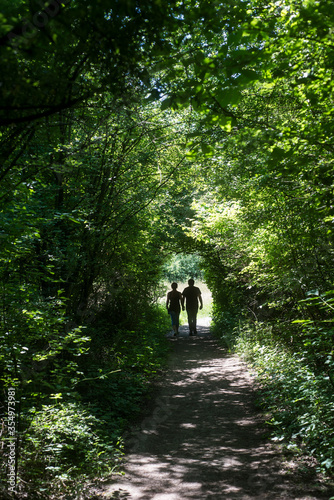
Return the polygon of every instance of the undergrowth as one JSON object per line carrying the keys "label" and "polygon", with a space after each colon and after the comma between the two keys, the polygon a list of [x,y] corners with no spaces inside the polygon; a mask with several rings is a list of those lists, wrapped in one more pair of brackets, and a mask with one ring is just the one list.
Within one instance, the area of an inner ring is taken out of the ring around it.
{"label": "undergrowth", "polygon": [[261,387],[260,391],[261,405],[271,415],[268,423],[271,427],[273,432],[273,440],[285,443],[290,449],[313,456],[317,459],[318,469],[323,472],[334,472],[334,409],[333,386],[327,369],[316,369],[309,352],[295,347],[293,352],[274,335],[271,327],[261,323],[239,326],[235,335],[235,350],[256,370]]}
{"label": "undergrowth", "polygon": [[[89,350],[79,358],[75,375],[61,381],[60,392],[40,397],[37,386],[30,394],[26,385],[23,391],[18,385],[16,392],[19,404],[17,418],[17,480],[14,494],[9,494],[5,486],[0,493],[5,498],[68,499],[89,498],[89,490],[92,484],[119,471],[123,453],[122,436],[133,420],[139,415],[146,400],[150,397],[151,381],[162,372],[169,350],[169,345],[164,334],[169,328],[169,319],[163,308],[153,306],[142,313],[136,326],[132,328],[111,326],[110,320],[106,317],[87,326],[84,333],[89,339]],[[8,446],[2,448],[2,460],[8,463]],[[43,378],[49,379],[46,370]],[[4,435],[4,442],[10,438]],[[2,483],[6,485],[6,476]]]}

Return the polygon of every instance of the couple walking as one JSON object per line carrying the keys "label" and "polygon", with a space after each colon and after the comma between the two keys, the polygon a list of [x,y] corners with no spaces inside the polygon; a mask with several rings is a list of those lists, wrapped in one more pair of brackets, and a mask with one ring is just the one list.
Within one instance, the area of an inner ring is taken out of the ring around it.
{"label": "couple walking", "polygon": [[198,303],[200,303],[200,310],[203,306],[203,303],[200,289],[194,286],[194,279],[188,279],[188,286],[183,290],[182,295],[177,289],[178,285],[174,281],[171,285],[172,290],[167,295],[166,306],[167,310],[171,317],[172,325],[174,333],[174,336],[178,335],[179,321],[181,306],[183,311],[185,310],[184,303],[185,301],[188,318],[189,330],[190,335],[195,335],[197,332],[196,327],[196,323],[198,308]]}

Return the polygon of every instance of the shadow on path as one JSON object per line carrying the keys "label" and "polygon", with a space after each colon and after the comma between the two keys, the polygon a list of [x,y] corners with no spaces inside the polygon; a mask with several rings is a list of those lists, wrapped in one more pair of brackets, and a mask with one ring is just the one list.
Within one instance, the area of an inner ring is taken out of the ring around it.
{"label": "shadow on path", "polygon": [[307,492],[313,490],[302,488],[280,466],[280,455],[278,449],[266,441],[262,415],[258,413],[254,405],[255,394],[251,377],[245,365],[237,356],[229,355],[211,338],[208,326],[199,326],[198,335],[190,338],[184,325],[178,338],[171,337],[173,348],[167,377],[155,402],[154,410],[127,439],[127,453],[124,468],[125,474],[105,489],[104,497],[111,499],[156,500],[211,499],[267,500],[285,499],[308,500],[330,498],[318,492],[315,496]]}

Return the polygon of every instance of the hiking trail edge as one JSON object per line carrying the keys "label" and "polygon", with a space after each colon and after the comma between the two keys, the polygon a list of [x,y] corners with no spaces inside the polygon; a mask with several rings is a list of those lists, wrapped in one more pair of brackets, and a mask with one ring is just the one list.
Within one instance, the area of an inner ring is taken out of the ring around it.
{"label": "hiking trail edge", "polygon": [[171,337],[173,347],[166,376],[160,386],[151,414],[143,420],[140,426],[133,430],[126,443],[126,456],[123,469],[125,474],[106,486],[102,498],[109,499],[148,500],[218,500],[222,499],[255,500],[308,500],[329,499],[331,495],[327,487],[312,477],[301,478],[295,470],[283,466],[282,457],[279,447],[267,441],[264,417],[254,405],[256,394],[253,378],[246,365],[238,356],[229,354],[210,336],[209,323],[204,321],[198,328],[198,335],[189,337],[187,326],[181,326],[179,338]]}

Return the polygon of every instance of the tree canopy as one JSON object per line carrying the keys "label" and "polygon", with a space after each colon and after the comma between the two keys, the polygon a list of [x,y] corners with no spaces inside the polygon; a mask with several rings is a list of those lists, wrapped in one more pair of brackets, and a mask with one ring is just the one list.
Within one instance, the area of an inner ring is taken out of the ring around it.
{"label": "tree canopy", "polygon": [[[120,436],[138,407],[149,377],[158,370],[167,351],[165,340],[166,318],[158,308],[165,278],[182,279],[192,270],[189,255],[194,255],[194,274],[200,254],[203,276],[213,292],[215,332],[230,349],[237,343],[258,346],[278,345],[281,352],[291,355],[285,366],[302,374],[307,372],[318,388],[308,408],[295,404],[283,426],[313,449],[323,470],[333,465],[333,367],[333,150],[333,38],[334,14],[330,0],[229,1],[107,0],[3,0],[0,18],[0,78],[1,320],[0,368],[4,391],[1,398],[5,409],[8,388],[15,388],[19,401],[19,458],[15,466],[15,488],[22,493],[38,484],[38,475],[54,482],[54,495],[64,484],[73,485],[73,477],[108,474],[120,456]],[[93,451],[111,456],[109,461],[97,460],[94,471],[88,471]],[[301,397],[301,378],[297,380],[295,401],[306,400],[306,389]],[[177,254],[188,254],[179,268],[172,269]],[[68,416],[72,431],[68,445],[64,421]],[[321,436],[310,427],[314,418],[321,428]],[[90,429],[95,429],[95,441],[89,441]]]}

